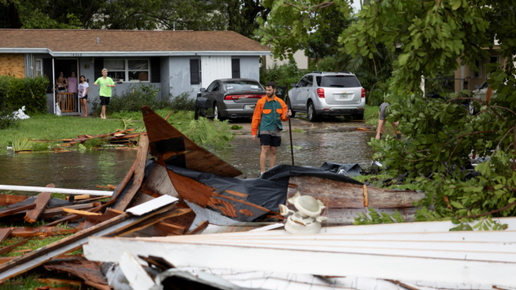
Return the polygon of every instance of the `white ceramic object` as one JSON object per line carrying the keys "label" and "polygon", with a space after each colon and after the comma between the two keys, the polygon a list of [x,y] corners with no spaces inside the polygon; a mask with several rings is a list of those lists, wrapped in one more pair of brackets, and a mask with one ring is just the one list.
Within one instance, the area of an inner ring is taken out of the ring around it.
{"label": "white ceramic object", "polygon": [[319,232],[321,228],[321,222],[327,219],[326,217],[321,217],[320,214],[325,207],[321,201],[309,196],[301,196],[299,192],[287,201],[294,205],[298,212],[288,209],[288,207],[284,205],[280,205],[281,216],[287,216],[291,213],[293,214],[288,217],[284,228],[290,233],[295,234],[314,234]]}

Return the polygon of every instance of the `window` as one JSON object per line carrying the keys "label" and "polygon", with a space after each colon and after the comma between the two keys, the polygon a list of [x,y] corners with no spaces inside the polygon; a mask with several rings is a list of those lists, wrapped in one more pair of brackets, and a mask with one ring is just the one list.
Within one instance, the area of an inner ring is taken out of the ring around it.
{"label": "window", "polygon": [[240,59],[232,59],[232,78],[240,78]]}
{"label": "window", "polygon": [[250,91],[264,91],[263,87],[257,82],[253,81],[241,80],[238,81],[234,80],[230,80],[232,81],[228,81],[224,82],[226,92],[227,91],[243,91],[241,90]]}
{"label": "window", "polygon": [[322,87],[360,87],[361,85],[357,78],[354,76],[342,76],[336,75],[338,76],[324,76],[322,79],[322,83],[319,85]]}
{"label": "window", "polygon": [[145,82],[149,81],[150,69],[149,59],[104,59],[104,66],[108,71],[108,76],[114,79],[114,81],[131,82]]}
{"label": "window", "polygon": [[42,60],[43,59],[36,59],[35,70],[35,76],[41,76],[43,75]]}
{"label": "window", "polygon": [[200,84],[201,82],[202,77],[201,72],[201,63],[200,59],[190,59],[190,74],[191,84]]}

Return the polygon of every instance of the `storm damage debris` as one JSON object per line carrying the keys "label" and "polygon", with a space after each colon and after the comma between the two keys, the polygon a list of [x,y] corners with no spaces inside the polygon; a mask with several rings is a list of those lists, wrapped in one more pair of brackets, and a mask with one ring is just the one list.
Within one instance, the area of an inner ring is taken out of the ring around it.
{"label": "storm damage debris", "polygon": [[[141,110],[147,131],[139,135],[138,152],[135,160],[128,172],[109,197],[87,197],[62,199],[52,198],[51,188],[35,197],[17,199],[9,196],[0,199],[9,207],[0,211],[0,220],[11,222],[43,222],[44,226],[0,228],[0,238],[5,241],[0,251],[11,252],[17,250],[30,239],[53,236],[63,236],[61,240],[33,250],[21,249],[20,255],[0,262],[0,282],[31,271],[44,271],[43,275],[51,278],[54,271],[68,273],[84,284],[100,289],[110,289],[109,279],[117,270],[103,271],[105,265],[87,261],[71,252],[85,248],[89,256],[93,248],[84,244],[97,240],[89,238],[101,238],[107,241],[116,241],[134,238],[168,238],[172,236],[195,239],[214,233],[258,232],[262,233],[283,227],[284,218],[280,213],[280,206],[296,193],[320,200],[322,204],[319,221],[323,221],[321,233],[329,225],[350,224],[350,220],[342,217],[350,211],[361,210],[369,206],[387,210],[413,208],[413,203],[424,195],[411,191],[398,191],[367,187],[361,183],[344,175],[309,167],[278,165],[256,179],[235,178],[242,172],[193,142],[145,105]],[[125,273],[135,273],[145,285],[140,288],[135,284],[134,289],[145,289],[150,285],[173,283],[177,285],[209,285],[217,289],[243,289],[230,286],[225,280],[213,275],[200,275],[174,268],[168,259],[163,259],[158,255],[133,256],[128,252],[123,258],[126,263],[118,270]],[[140,264],[142,260],[160,269],[156,275],[149,276],[147,269],[142,269]],[[100,136],[81,136],[75,143]],[[109,250],[99,246],[97,255]]]}

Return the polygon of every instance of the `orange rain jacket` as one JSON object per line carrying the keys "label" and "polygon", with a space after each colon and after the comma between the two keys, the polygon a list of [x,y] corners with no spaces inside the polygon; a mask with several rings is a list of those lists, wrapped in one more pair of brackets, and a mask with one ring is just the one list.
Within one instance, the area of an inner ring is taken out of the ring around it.
{"label": "orange rain jacket", "polygon": [[257,105],[256,103],[255,109],[252,120],[251,130],[252,132],[252,136],[256,136],[257,135],[262,116],[263,110],[263,109],[265,102],[276,101],[280,103],[281,107],[281,109],[277,109],[275,113],[281,114],[280,115],[281,122],[282,121],[287,121],[288,119],[287,112],[288,114],[288,108],[284,101],[279,98],[275,95],[274,95],[273,99],[270,99],[266,94],[265,96],[258,100]]}

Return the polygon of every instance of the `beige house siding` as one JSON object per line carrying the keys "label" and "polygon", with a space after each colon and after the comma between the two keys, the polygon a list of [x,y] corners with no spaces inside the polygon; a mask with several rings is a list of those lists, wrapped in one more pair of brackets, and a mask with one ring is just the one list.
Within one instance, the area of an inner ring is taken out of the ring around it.
{"label": "beige house siding", "polygon": [[[293,57],[296,62],[298,69],[308,69],[309,65],[309,58],[305,55],[303,50],[299,50],[294,53]],[[289,59],[288,58],[283,60],[275,59],[272,56],[268,55],[269,56],[265,56],[265,65],[267,69],[273,68],[276,63],[279,67],[283,64],[287,64],[289,63]]]}
{"label": "beige house siding", "polygon": [[[459,67],[455,72],[455,91],[457,92],[463,89],[471,90],[475,90],[475,86],[483,84],[485,82],[489,75],[487,71],[487,66],[491,61],[496,59],[503,66],[505,66],[507,60],[506,58],[502,58],[497,50],[498,46],[494,46],[494,50],[490,51],[490,58],[484,59],[478,63],[479,71],[477,72],[468,66],[467,65]],[[464,79],[469,77],[467,85],[464,83]],[[460,65],[461,59],[457,59],[458,62]]]}
{"label": "beige house siding", "polygon": [[0,75],[13,75],[18,78],[25,78],[25,73],[24,54],[0,54]]}

